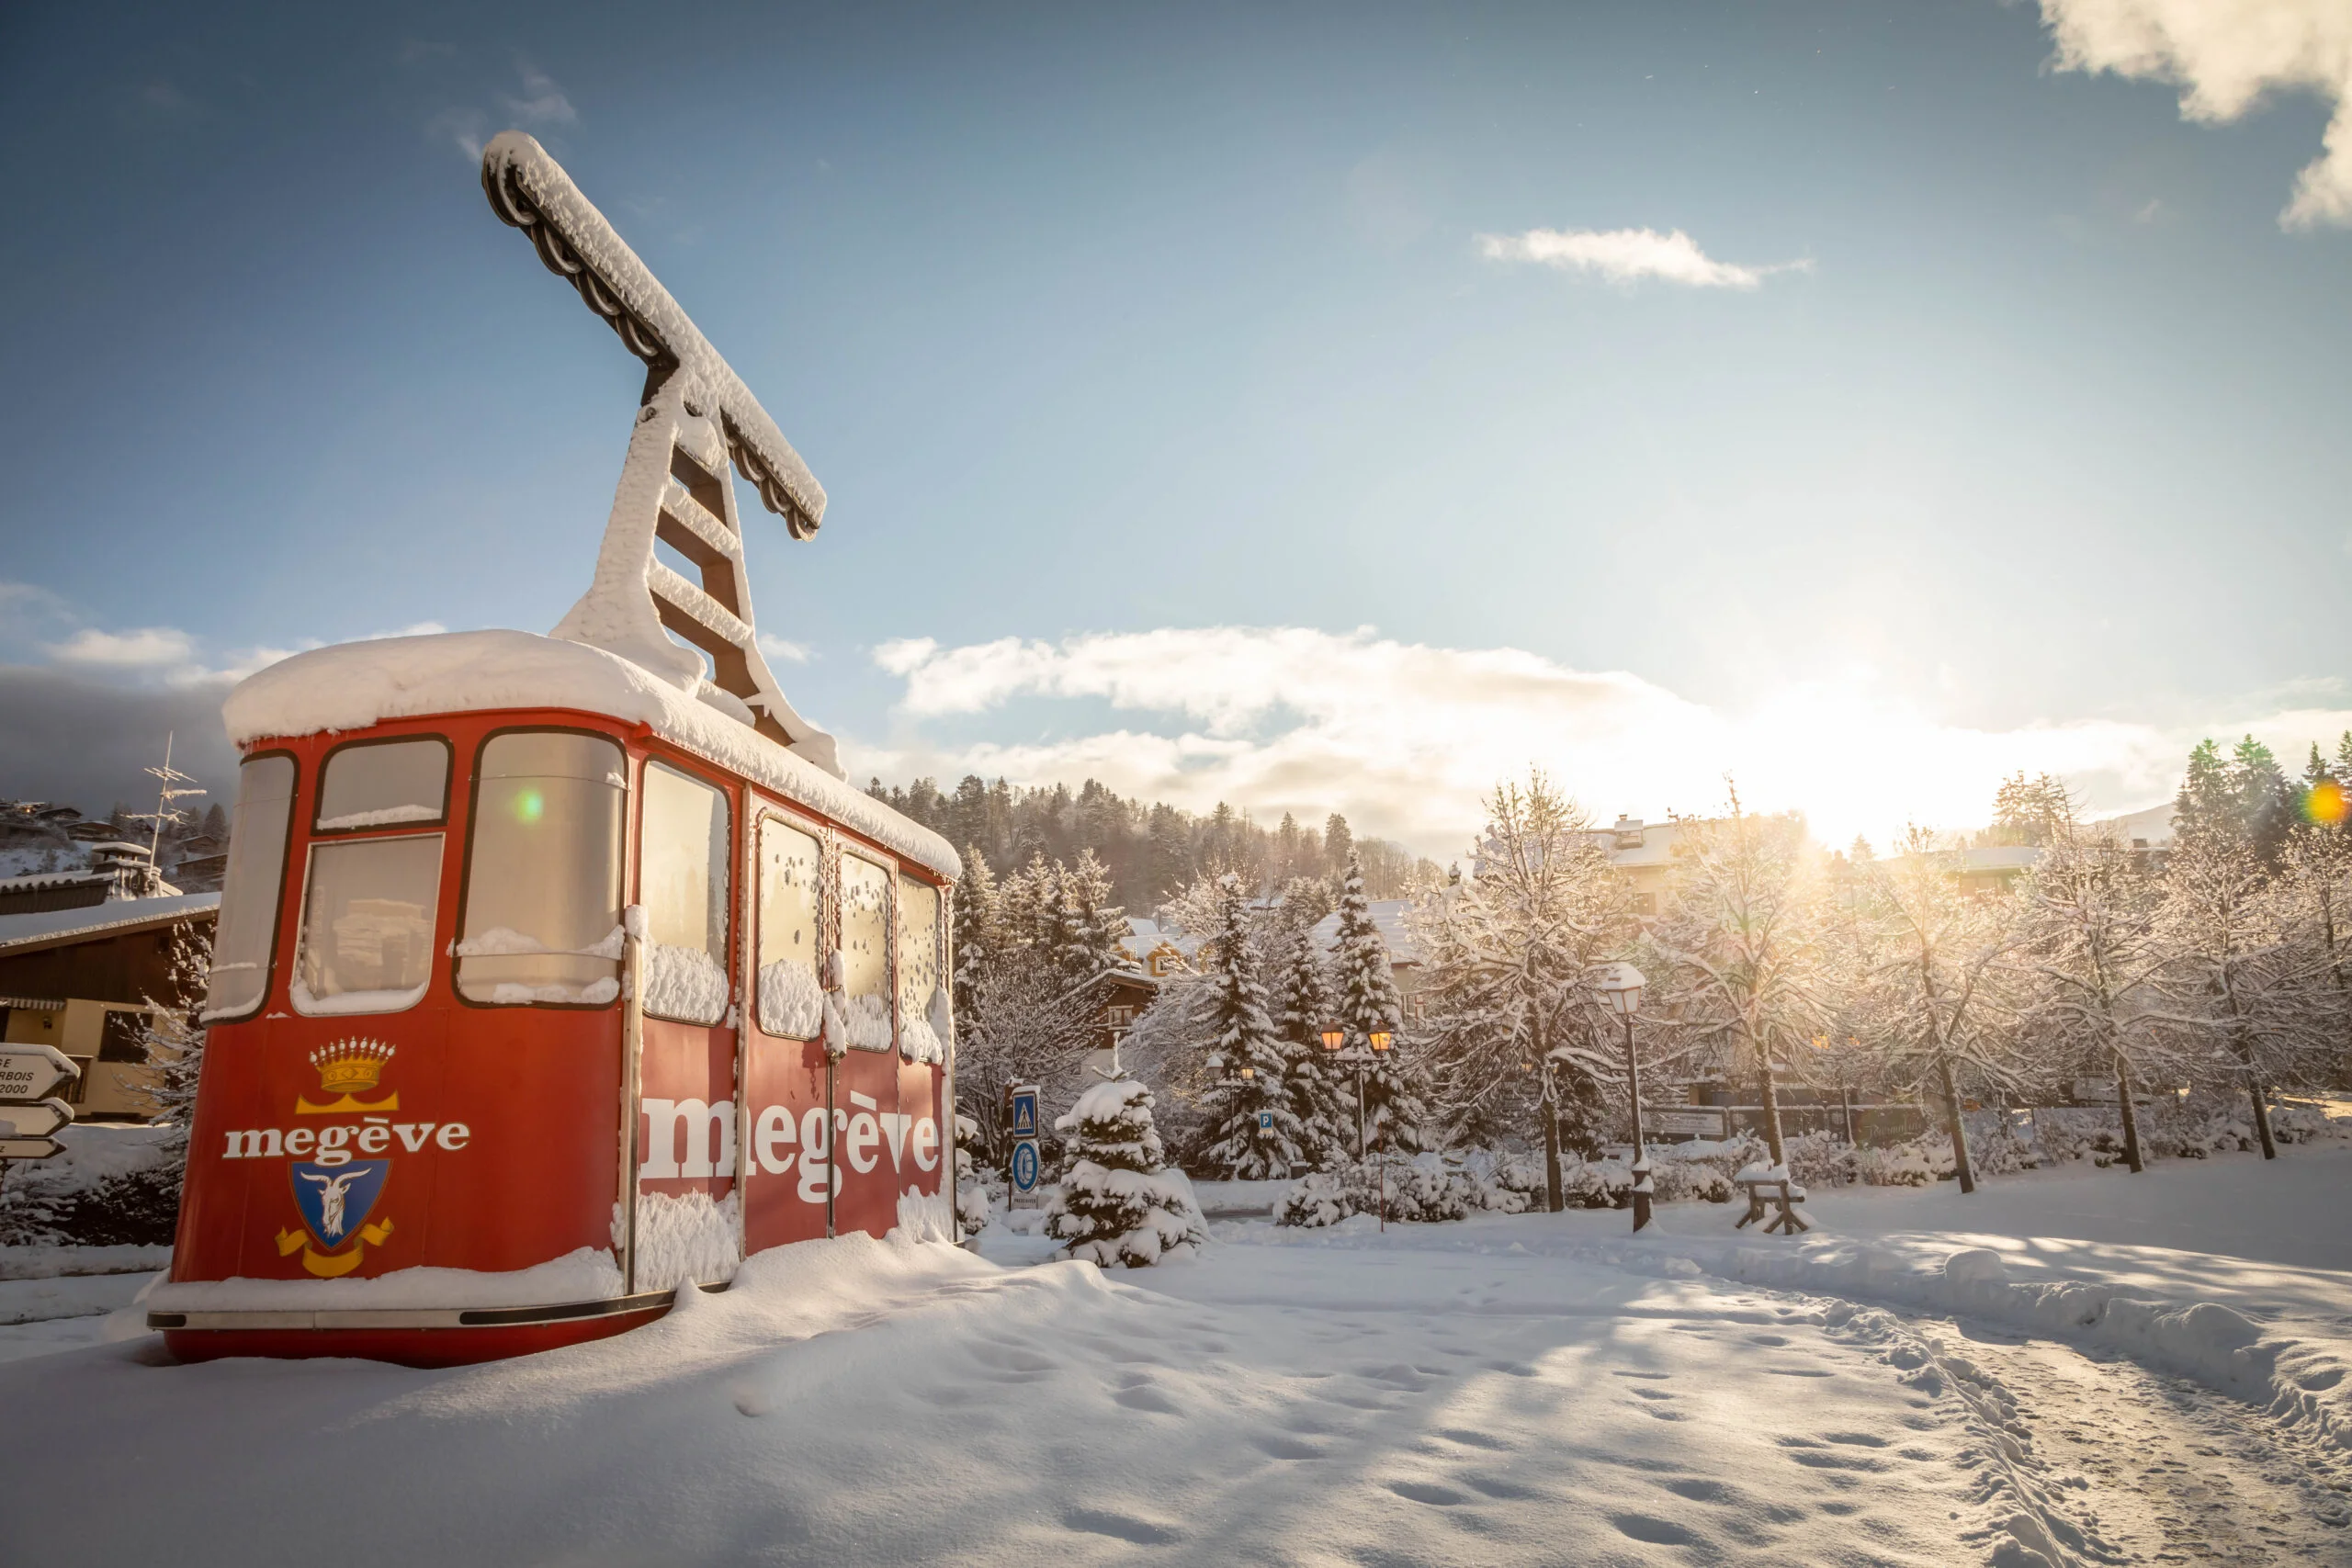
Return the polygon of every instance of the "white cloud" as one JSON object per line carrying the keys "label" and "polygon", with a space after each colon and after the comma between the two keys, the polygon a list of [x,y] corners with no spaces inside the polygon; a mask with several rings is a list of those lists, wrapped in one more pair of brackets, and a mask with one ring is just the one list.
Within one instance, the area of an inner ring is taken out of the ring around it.
{"label": "white cloud", "polygon": [[579,119],[576,111],[558,85],[545,73],[524,62],[518,65],[525,98],[505,97],[502,100],[512,117],[522,124],[574,124]]}
{"label": "white cloud", "polygon": [[1519,235],[1478,235],[1481,253],[1490,260],[1532,263],[1598,275],[1613,283],[1629,284],[1647,277],[1692,288],[1757,288],[1769,273],[1789,269],[1810,270],[1807,260],[1754,267],[1713,260],[1680,229],[1666,234],[1646,228],[1608,231],[1534,229]]}
{"label": "white cloud", "polygon": [[[1356,826],[1443,858],[1457,854],[1480,822],[1478,800],[1497,782],[1541,763],[1600,818],[1705,812],[1719,805],[1727,772],[1755,807],[1804,809],[1823,839],[1841,843],[1859,831],[1883,842],[1907,821],[1950,828],[1981,825],[1999,779],[2020,769],[2068,775],[2102,810],[2143,807],[2168,795],[2188,746],[2203,734],[2256,733],[2292,750],[2352,727],[2352,710],[2221,714],[2204,729],[2086,718],[1992,730],[1952,724],[1858,682],[1792,688],[1756,711],[1735,715],[1697,704],[1629,672],[1581,672],[1522,649],[1452,649],[1305,628],[1214,627],[1080,636],[1056,643],[1012,638],[953,649],[916,638],[882,645],[875,661],[907,682],[900,709],[914,736],[893,748],[850,746],[856,773],[1007,776],[1023,784],[1099,778],[1124,794],[1204,809],[1224,799],[1265,818],[1343,810]],[[1103,701],[1136,721],[1062,739],[945,745],[922,738],[922,721],[984,715],[1019,698]]]}
{"label": "white cloud", "polygon": [[119,668],[153,668],[186,664],[193,659],[194,644],[188,633],[171,627],[149,627],[115,634],[85,626],[61,644],[51,645],[47,650],[57,661]]}
{"label": "white cloud", "polygon": [[2309,91],[2330,104],[2333,113],[2324,135],[2322,155],[2301,170],[2279,222],[2290,229],[2324,224],[2352,227],[2352,6],[2342,0],[2041,0],[2042,17],[2054,40],[2056,68],[2174,83],[2182,86],[2182,116],[2206,123],[2226,123],[2246,114],[2273,93]]}
{"label": "white cloud", "polygon": [[807,663],[812,656],[812,651],[808,646],[774,634],[759,633],[756,637],[757,648],[769,659],[794,663]]}

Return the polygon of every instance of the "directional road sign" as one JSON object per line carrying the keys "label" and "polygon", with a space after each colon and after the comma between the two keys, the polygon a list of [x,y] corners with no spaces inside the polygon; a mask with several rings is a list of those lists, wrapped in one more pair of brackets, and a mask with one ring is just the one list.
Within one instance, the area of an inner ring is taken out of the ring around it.
{"label": "directional road sign", "polygon": [[40,1100],[62,1084],[79,1076],[79,1069],[62,1054],[50,1046],[36,1044],[0,1044],[0,1101],[28,1102]]}
{"label": "directional road sign", "polygon": [[0,1160],[29,1160],[48,1158],[61,1152],[63,1146],[53,1139],[43,1137],[0,1138]]}
{"label": "directional road sign", "polygon": [[62,1100],[49,1099],[31,1105],[0,1104],[0,1138],[34,1139],[44,1138],[73,1122],[73,1110]]}

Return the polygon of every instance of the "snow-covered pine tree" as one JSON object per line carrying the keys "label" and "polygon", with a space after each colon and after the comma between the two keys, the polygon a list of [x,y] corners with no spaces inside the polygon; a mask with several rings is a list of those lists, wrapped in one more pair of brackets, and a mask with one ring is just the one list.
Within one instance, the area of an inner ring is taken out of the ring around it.
{"label": "snow-covered pine tree", "polygon": [[1168,1168],[1152,1116],[1153,1096],[1142,1083],[1124,1077],[1095,1084],[1080,1095],[1069,1112],[1057,1120],[1056,1129],[1065,1135],[1069,1162],[1047,1213],[1046,1234],[1066,1242],[1069,1256],[1106,1269],[1115,1263],[1133,1268],[1150,1266],[1170,1256],[1188,1256],[1205,1243],[1207,1233],[1183,1173]]}
{"label": "snow-covered pine tree", "polygon": [[[1351,846],[1345,863],[1334,955],[1336,1016],[1346,1032],[1349,1051],[1368,1051],[1371,1032],[1386,1030],[1394,1041],[1402,1029],[1402,1012],[1386,944],[1371,915],[1358,855]],[[1389,1052],[1378,1053],[1363,1083],[1364,1150],[1378,1145],[1406,1152],[1417,1152],[1425,1111],[1410,1069],[1399,1061],[1399,1051],[1393,1045]],[[1347,842],[1345,821],[1335,817],[1336,829]],[[1354,1133],[1351,1106],[1347,1132]],[[1334,829],[1327,827],[1327,843]]]}
{"label": "snow-covered pine tree", "polygon": [[975,845],[965,850],[966,874],[956,893],[952,909],[956,966],[953,981],[953,1004],[960,1032],[967,1036],[978,1010],[979,992],[987,972],[999,955],[1001,914],[999,887],[984,856]]}
{"label": "snow-covered pine tree", "polygon": [[1284,1075],[1284,1053],[1269,1012],[1253,942],[1248,895],[1239,877],[1228,872],[1216,884],[1217,924],[1210,950],[1206,1024],[1212,1032],[1202,1103],[1213,1134],[1202,1158],[1237,1180],[1286,1177],[1303,1159],[1300,1120],[1292,1107]]}
{"label": "snow-covered pine tree", "polygon": [[1123,942],[1131,929],[1123,909],[1111,904],[1112,889],[1108,871],[1090,849],[1082,852],[1077,864],[1066,869],[1057,866],[1060,894],[1052,906],[1058,968],[1072,984],[1081,984],[1129,963]]}
{"label": "snow-covered pine tree", "polygon": [[[1303,1160],[1315,1169],[1325,1169],[1352,1156],[1352,1084],[1341,1085],[1344,1068],[1329,1060],[1320,1037],[1321,1030],[1336,1017],[1322,958],[1311,926],[1302,923],[1293,927],[1279,978],[1275,1023],[1285,1060],[1284,1072],[1291,1107],[1300,1124],[1299,1147]],[[1343,1115],[1340,1103],[1344,1090],[1348,1104]]]}

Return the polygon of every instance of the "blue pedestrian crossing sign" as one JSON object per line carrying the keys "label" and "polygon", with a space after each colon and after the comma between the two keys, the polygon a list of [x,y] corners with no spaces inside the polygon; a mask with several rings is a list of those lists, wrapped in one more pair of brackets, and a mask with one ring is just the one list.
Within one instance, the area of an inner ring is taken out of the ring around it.
{"label": "blue pedestrian crossing sign", "polygon": [[1038,1090],[1036,1086],[1014,1086],[1011,1092],[1012,1111],[1010,1135],[1015,1139],[1035,1139],[1039,1135],[1038,1120]]}
{"label": "blue pedestrian crossing sign", "polygon": [[1274,1115],[1271,1110],[1261,1110],[1257,1114],[1258,1126],[1262,1130],[1272,1130],[1274,1123]]}
{"label": "blue pedestrian crossing sign", "polygon": [[1036,1190],[1040,1173],[1040,1165],[1036,1144],[1031,1140],[1014,1144],[1010,1163],[1010,1175],[1014,1193],[1027,1196]]}

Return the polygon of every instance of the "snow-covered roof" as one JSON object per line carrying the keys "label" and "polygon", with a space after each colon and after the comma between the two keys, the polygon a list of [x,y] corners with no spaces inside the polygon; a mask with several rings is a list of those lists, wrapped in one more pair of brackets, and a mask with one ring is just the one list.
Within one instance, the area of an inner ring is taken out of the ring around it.
{"label": "snow-covered roof", "polygon": [[514,630],[487,630],[345,643],[294,655],[249,677],[232,691],[222,710],[232,744],[360,728],[391,719],[508,709],[570,709],[647,725],[666,740],[827,817],[948,880],[961,879],[960,859],[946,840],[724,713],[617,655],[581,644]]}
{"label": "snow-covered roof", "polygon": [[1139,963],[1164,942],[1189,960],[1202,945],[1202,939],[1182,934],[1150,919],[1129,917],[1129,933],[1122,939],[1122,947]]}
{"label": "snow-covered roof", "polygon": [[32,945],[42,945],[163,924],[217,910],[221,899],[219,892],[191,895],[121,899],[78,908],[0,916],[0,953]]}
{"label": "snow-covered roof", "polygon": [[548,267],[572,282],[587,304],[612,325],[633,354],[658,368],[674,360],[677,375],[704,395],[722,419],[730,455],[769,510],[783,517],[795,537],[808,537],[821,525],[826,493],[763,408],[650,271],[533,137],[511,129],[492,139],[483,151],[482,184],[499,218],[528,233]]}
{"label": "snow-covered roof", "polygon": [[[1367,910],[1388,952],[1391,964],[1418,964],[1421,956],[1408,927],[1408,916],[1413,901],[1400,898],[1367,900]],[[1340,916],[1336,910],[1314,926],[1312,933],[1317,944],[1328,951],[1337,947]]]}
{"label": "snow-covered roof", "polygon": [[2105,823],[2111,824],[2127,846],[2158,848],[2169,846],[2175,839],[2174,818],[2177,807],[2173,800],[2166,800],[2161,804],[2138,811],[2103,819]]}

